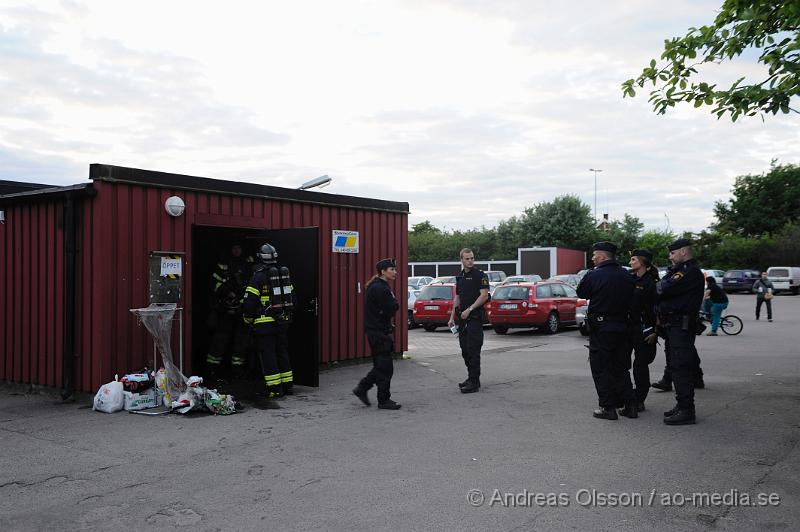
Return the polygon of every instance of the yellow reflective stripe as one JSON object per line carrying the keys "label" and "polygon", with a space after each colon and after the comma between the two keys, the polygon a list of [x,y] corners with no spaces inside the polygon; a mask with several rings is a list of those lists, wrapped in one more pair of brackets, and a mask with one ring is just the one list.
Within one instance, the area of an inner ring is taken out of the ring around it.
{"label": "yellow reflective stripe", "polygon": [[262,304],[266,304],[267,303],[270,301],[270,297],[268,296],[261,296],[260,300]]}
{"label": "yellow reflective stripe", "polygon": [[221,363],[222,359],[219,357],[208,355],[206,359],[207,364],[208,363],[217,364]]}
{"label": "yellow reflective stripe", "polygon": [[262,316],[260,317],[255,319],[254,322],[255,324],[272,322],[276,321],[273,319],[275,318]]}
{"label": "yellow reflective stripe", "polygon": [[232,357],[232,361],[231,362],[233,366],[239,366],[244,365],[245,361],[245,359],[244,358],[236,357]]}
{"label": "yellow reflective stripe", "polygon": [[246,291],[247,292],[251,293],[257,296],[260,296],[260,291],[256,288],[249,286],[247,286]]}
{"label": "yellow reflective stripe", "polygon": [[228,268],[227,264],[219,263],[218,262],[217,267],[222,270],[227,270]]}
{"label": "yellow reflective stripe", "polygon": [[290,371],[291,372],[282,373],[281,375],[281,379],[283,383],[291,383],[293,380],[292,372]]}
{"label": "yellow reflective stripe", "polygon": [[281,380],[279,375],[269,375],[264,377],[266,382],[267,386],[274,386],[279,385],[281,384]]}
{"label": "yellow reflective stripe", "polygon": [[216,273],[214,273],[212,277],[217,280],[220,281],[224,281],[224,278]]}
{"label": "yellow reflective stripe", "polygon": [[289,372],[280,373],[281,377],[292,377],[293,373],[292,371],[287,371]]}
{"label": "yellow reflective stripe", "polygon": [[215,291],[216,291],[224,284],[221,282],[217,282],[215,285]]}
{"label": "yellow reflective stripe", "polygon": [[245,317],[243,317],[243,321],[247,324],[253,324],[254,320],[253,318]]}

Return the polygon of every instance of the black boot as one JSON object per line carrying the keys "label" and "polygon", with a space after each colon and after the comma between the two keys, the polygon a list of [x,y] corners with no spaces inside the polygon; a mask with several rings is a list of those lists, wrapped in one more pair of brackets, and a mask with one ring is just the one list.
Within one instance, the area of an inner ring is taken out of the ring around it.
{"label": "black boot", "polygon": [[670,417],[676,414],[679,410],[678,406],[676,406],[669,410],[664,412],[663,415],[665,418]]}
{"label": "black boot", "polygon": [[396,410],[400,409],[401,405],[397,403],[390,399],[387,400],[383,402],[379,402],[378,407],[379,409]]}
{"label": "black boot", "polygon": [[613,408],[605,408],[601,407],[594,411],[593,412],[593,416],[598,419],[617,420],[618,416],[617,411]]}
{"label": "black boot", "polygon": [[294,395],[293,388],[293,383],[289,382],[291,383],[282,383],[283,393],[285,396]]}
{"label": "black boot", "polygon": [[672,390],[672,383],[669,381],[665,381],[663,378],[659,381],[651,384],[651,387],[662,391],[667,392]]}
{"label": "black boot", "polygon": [[371,405],[367,395],[367,390],[360,388],[362,387],[357,387],[352,390],[352,392],[364,405],[369,406]]}
{"label": "black boot", "polygon": [[463,388],[466,387],[469,383],[470,381],[468,377],[466,380],[458,384],[459,388]]}
{"label": "black boot", "polygon": [[630,404],[619,410],[619,415],[633,419],[638,418],[638,414],[637,410],[636,405]]}
{"label": "black boot", "polygon": [[465,386],[461,388],[461,393],[474,393],[479,391],[480,385],[479,381],[473,380],[468,380]]}
{"label": "black boot", "polygon": [[664,423],[668,425],[676,425],[695,424],[696,420],[694,411],[684,410],[677,410],[677,412],[671,416],[665,418]]}
{"label": "black boot", "polygon": [[636,403],[636,411],[638,412],[642,412],[646,410],[645,407],[643,400]]}
{"label": "black boot", "polygon": [[693,387],[696,389],[704,389],[705,387],[704,381],[702,377],[696,379]]}

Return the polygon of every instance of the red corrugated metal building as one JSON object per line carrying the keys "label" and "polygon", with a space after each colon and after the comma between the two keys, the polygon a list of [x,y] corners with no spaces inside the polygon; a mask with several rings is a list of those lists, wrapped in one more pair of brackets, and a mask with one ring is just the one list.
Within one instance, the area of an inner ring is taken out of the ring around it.
{"label": "red corrugated metal building", "polygon": [[[160,253],[182,258],[181,302],[185,315],[184,349],[187,375],[199,370],[205,355],[210,277],[214,265],[233,240],[245,241],[245,250],[265,241],[275,244],[282,262],[291,269],[299,300],[290,340],[296,380],[301,384],[316,385],[319,365],[370,356],[363,332],[363,288],[379,258],[396,257],[401,273],[407,267],[407,203],[362,198],[95,164],[90,166],[90,183],[64,187],[45,187],[12,182],[0,196],[0,267],[3,271],[0,300],[0,380],[28,383],[91,392],[116,374],[136,370],[152,361],[153,341],[129,310],[150,304],[152,257]],[[405,277],[399,275],[394,288],[401,303],[395,339],[398,352],[407,350],[406,294]],[[358,232],[358,252],[334,252],[334,231]],[[183,214],[174,218],[165,211],[165,200],[176,195],[186,204]],[[173,344],[177,348],[178,327],[174,327]]]}

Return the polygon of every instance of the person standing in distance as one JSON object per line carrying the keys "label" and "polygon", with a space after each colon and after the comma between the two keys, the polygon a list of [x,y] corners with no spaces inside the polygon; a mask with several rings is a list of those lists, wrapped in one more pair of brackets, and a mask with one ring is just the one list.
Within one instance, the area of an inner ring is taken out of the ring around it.
{"label": "person standing in distance", "polygon": [[655,307],[656,295],[655,286],[659,279],[658,269],[652,265],[653,255],[649,250],[638,249],[631,252],[630,264],[634,281],[634,289],[630,313],[631,328],[630,333],[631,348],[634,353],[633,367],[634,391],[637,413],[645,410],[644,402],[648,394],[650,386],[649,364],[655,359],[657,337],[655,329],[656,324]]}
{"label": "person standing in distance", "polygon": [[376,265],[377,274],[366,283],[365,324],[365,331],[373,358],[373,367],[352,391],[367,407],[371,404],[366,393],[373,385],[377,385],[378,409],[399,410],[402,406],[390,399],[390,386],[393,373],[393,363],[394,341],[392,335],[394,327],[391,320],[400,308],[399,304],[389,285],[397,276],[395,259],[388,258],[379,261]]}
{"label": "person standing in distance", "polygon": [[468,373],[467,379],[459,384],[460,392],[465,393],[473,393],[479,391],[481,370],[480,361],[480,356],[483,343],[483,305],[489,300],[489,281],[487,275],[482,271],[474,267],[474,255],[471,249],[465,248],[460,251],[460,257],[463,268],[460,274],[456,278],[456,293],[448,325],[452,329],[455,325],[457,311],[459,321],[458,334],[461,351]]}
{"label": "person standing in distance", "polygon": [[773,322],[772,309],[772,295],[768,296],[766,294],[774,294],[774,286],[771,281],[768,280],[767,272],[762,272],[760,279],[755,282],[752,289],[756,292],[756,306],[755,310],[756,320],[759,320],[761,311],[762,304],[766,303],[768,321]]}
{"label": "person standing in distance", "polygon": [[695,379],[699,371],[699,358],[695,347],[696,325],[704,294],[704,276],[692,254],[691,243],[688,239],[681,238],[669,245],[669,258],[673,265],[664,279],[660,280],[656,286],[658,297],[658,318],[666,333],[668,364],[676,395],[676,407],[664,413],[664,423],[670,425],[694,424],[696,420],[694,398]]}
{"label": "person standing in distance", "polygon": [[633,295],[634,278],[615,261],[617,246],[609,242],[598,242],[593,245],[592,260],[596,267],[584,276],[577,288],[578,297],[590,300],[587,316],[590,332],[590,366],[598,397],[599,408],[592,413],[595,418],[613,420],[618,419],[616,407],[623,407],[622,414],[630,418],[638,418],[629,371],[630,360],[628,315]]}

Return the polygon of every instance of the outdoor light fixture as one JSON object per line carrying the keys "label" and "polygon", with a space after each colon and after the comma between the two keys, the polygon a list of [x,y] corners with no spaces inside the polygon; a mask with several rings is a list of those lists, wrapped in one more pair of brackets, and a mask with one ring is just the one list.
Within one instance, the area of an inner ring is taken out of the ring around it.
{"label": "outdoor light fixture", "polygon": [[180,197],[176,196],[170,196],[165,202],[165,210],[170,216],[177,217],[181,216],[184,212],[185,208],[185,203]]}
{"label": "outdoor light fixture", "polygon": [[324,175],[317,178],[308,181],[302,184],[299,188],[301,190],[306,190],[317,187],[318,188],[323,188],[327,186],[333,181],[328,175]]}

